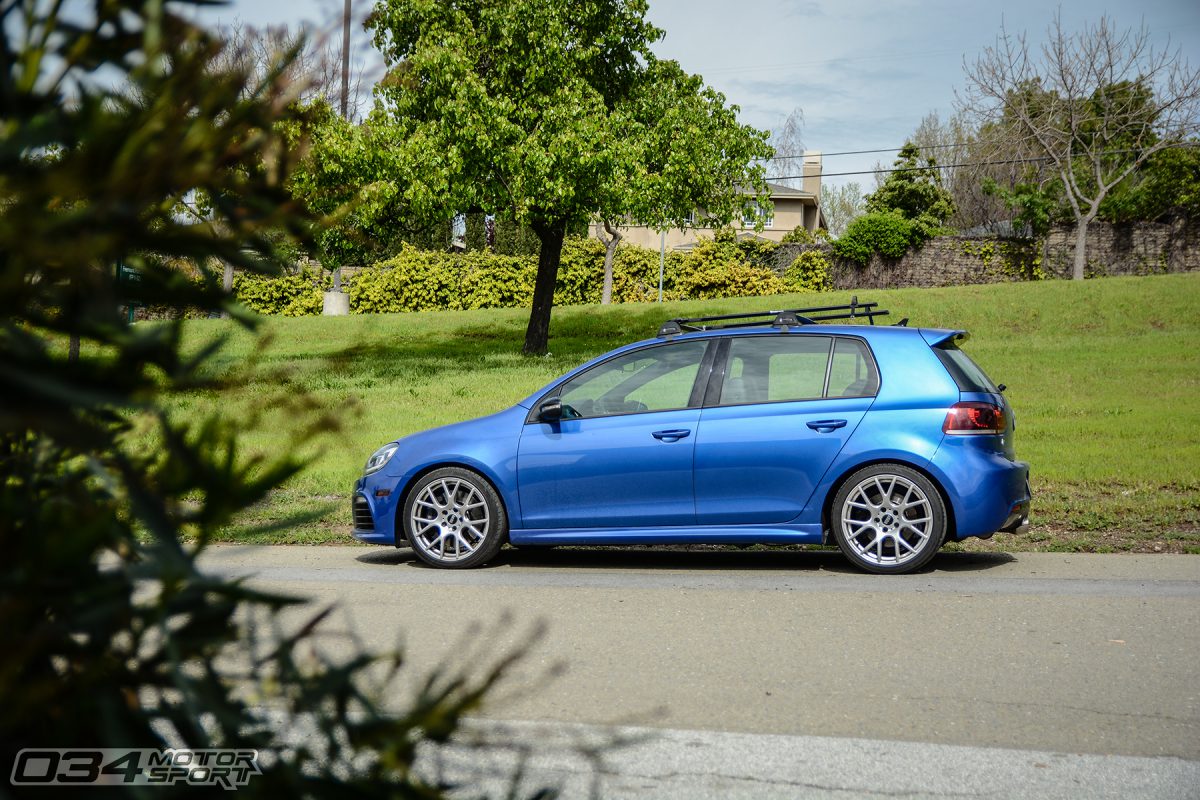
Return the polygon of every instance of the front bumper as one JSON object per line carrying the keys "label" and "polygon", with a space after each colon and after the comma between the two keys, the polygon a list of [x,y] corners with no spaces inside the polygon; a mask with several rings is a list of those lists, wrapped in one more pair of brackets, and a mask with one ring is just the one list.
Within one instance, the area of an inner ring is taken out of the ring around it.
{"label": "front bumper", "polygon": [[396,545],[395,524],[396,498],[390,485],[395,479],[377,479],[377,474],[359,478],[351,495],[351,516],[353,523],[352,536],[357,540],[372,544],[383,545]]}

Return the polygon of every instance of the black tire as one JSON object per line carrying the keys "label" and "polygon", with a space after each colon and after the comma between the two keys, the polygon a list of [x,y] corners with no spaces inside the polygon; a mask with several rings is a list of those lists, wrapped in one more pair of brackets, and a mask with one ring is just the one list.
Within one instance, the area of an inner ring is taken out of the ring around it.
{"label": "black tire", "polygon": [[882,463],[863,468],[853,473],[842,482],[830,508],[830,525],[838,545],[844,556],[858,567],[870,572],[884,574],[901,574],[920,569],[932,559],[945,540],[947,532],[947,515],[942,497],[936,486],[925,476],[912,468],[897,463]]}
{"label": "black tire", "polygon": [[493,559],[507,538],[508,528],[507,514],[501,499],[490,483],[477,473],[457,466],[435,469],[417,481],[408,493],[401,509],[403,530],[417,558],[434,567],[462,569],[480,566]]}

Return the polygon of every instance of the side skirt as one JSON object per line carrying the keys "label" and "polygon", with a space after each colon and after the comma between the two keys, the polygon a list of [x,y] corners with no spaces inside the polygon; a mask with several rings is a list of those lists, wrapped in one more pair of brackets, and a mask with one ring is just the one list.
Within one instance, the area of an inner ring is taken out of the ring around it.
{"label": "side skirt", "polygon": [[789,524],[785,525],[708,526],[690,526],[645,528],[511,529],[508,539],[515,545],[542,545],[669,544],[820,544],[824,541],[820,524]]}

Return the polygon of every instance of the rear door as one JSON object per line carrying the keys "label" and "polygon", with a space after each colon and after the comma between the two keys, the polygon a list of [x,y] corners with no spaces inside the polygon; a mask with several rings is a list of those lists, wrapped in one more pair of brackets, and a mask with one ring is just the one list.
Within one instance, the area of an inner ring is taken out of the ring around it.
{"label": "rear door", "polygon": [[768,524],[789,522],[803,511],[819,481],[871,406],[879,385],[878,372],[865,342],[856,338],[791,333],[732,337],[723,341],[700,420],[695,453],[696,516],[698,524]]}

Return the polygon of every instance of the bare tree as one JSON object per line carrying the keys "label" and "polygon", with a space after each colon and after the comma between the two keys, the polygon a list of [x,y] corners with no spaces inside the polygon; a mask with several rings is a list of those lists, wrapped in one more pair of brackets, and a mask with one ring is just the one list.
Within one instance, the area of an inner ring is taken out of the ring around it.
{"label": "bare tree", "polygon": [[[805,147],[803,142],[802,133],[804,118],[801,108],[794,108],[780,127],[771,131],[769,143],[775,150],[775,154],[768,162],[768,174],[775,176],[801,175]],[[791,178],[783,177],[772,181],[781,185],[799,189],[802,185],[802,178]]]}
{"label": "bare tree", "polygon": [[934,110],[923,118],[909,140],[919,148],[922,155],[936,159],[942,184],[952,194],[956,213],[946,221],[954,228],[968,228],[978,225],[988,213],[980,213],[978,199],[986,201],[989,206],[1003,206],[996,199],[983,194],[977,167],[966,166],[975,162],[976,148],[974,138],[962,114],[957,114],[945,120]]}
{"label": "bare tree", "polygon": [[840,186],[823,185],[821,189],[821,208],[829,234],[835,237],[842,235],[851,221],[865,211],[865,200],[861,185],[856,182],[849,182]]}
{"label": "bare tree", "polygon": [[1177,49],[1154,47],[1145,27],[1119,31],[1107,16],[1073,34],[1064,30],[1058,13],[1048,31],[1048,41],[1035,53],[1025,34],[1011,35],[1003,27],[994,47],[988,47],[974,64],[964,64],[969,87],[959,99],[962,108],[986,123],[1011,127],[1030,150],[1045,159],[1057,178],[1077,223],[1073,277],[1082,280],[1086,268],[1086,232],[1109,191],[1139,168],[1151,155],[1200,131],[1200,70],[1193,70]]}
{"label": "bare tree", "polygon": [[[236,22],[221,31],[225,46],[219,65],[225,67],[236,67],[252,75],[263,76],[277,65],[286,64],[285,77],[299,86],[298,94],[302,100],[324,99],[334,109],[342,108],[345,117],[353,121],[360,119],[370,99],[371,88],[365,78],[365,65],[350,69],[349,58],[343,58],[343,39],[307,26],[294,31],[285,24],[260,28]],[[345,86],[346,105],[342,104],[343,82]],[[294,49],[295,56],[289,63],[288,56]],[[343,69],[348,71],[343,79]]]}

